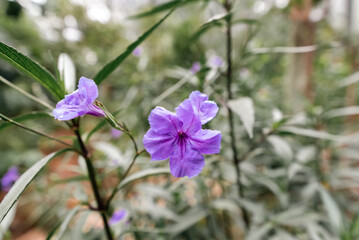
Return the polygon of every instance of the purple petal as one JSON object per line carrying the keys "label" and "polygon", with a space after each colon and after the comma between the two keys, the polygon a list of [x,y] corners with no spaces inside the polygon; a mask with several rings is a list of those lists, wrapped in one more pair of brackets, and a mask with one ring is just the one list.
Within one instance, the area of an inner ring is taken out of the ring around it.
{"label": "purple petal", "polygon": [[214,67],[218,67],[222,66],[223,62],[224,62],[222,58],[219,56],[212,56],[210,59],[210,66]]}
{"label": "purple petal", "polygon": [[189,70],[194,74],[195,74],[201,70],[201,64],[198,62],[194,62],[192,65],[191,69]]}
{"label": "purple petal", "polygon": [[142,55],[143,49],[141,46],[139,46],[135,48],[132,53],[134,56],[139,57]]}
{"label": "purple petal", "polygon": [[197,176],[201,171],[203,168],[205,164],[204,158],[202,154],[196,150],[195,150],[190,147],[191,145],[187,143],[180,146],[176,146],[175,149],[174,153],[170,158],[170,166],[171,174],[176,177],[183,177],[188,176],[189,178]]}
{"label": "purple petal", "polygon": [[117,129],[113,128],[111,130],[111,136],[116,139],[120,137],[123,133],[123,132]]}
{"label": "purple petal", "polygon": [[113,225],[119,222],[127,215],[127,211],[125,210],[119,210],[115,211],[109,221],[109,224],[112,225]]}
{"label": "purple petal", "polygon": [[81,102],[81,98],[76,90],[75,92],[69,95],[66,95],[64,99],[57,103],[56,107],[53,111],[54,118],[59,120],[62,121],[66,121],[83,115],[87,113],[88,109],[87,105],[85,103]]}
{"label": "purple petal", "polygon": [[14,166],[10,168],[9,169],[5,174],[1,180],[1,182],[2,190],[8,192],[12,186],[15,182],[20,176],[18,172],[18,168],[15,166]]}
{"label": "purple petal", "polygon": [[202,125],[208,122],[213,119],[216,115],[218,111],[218,107],[216,103],[212,101],[208,101],[208,96],[198,91],[195,91],[190,94],[189,99],[193,105],[194,111],[199,116]]}
{"label": "purple petal", "polygon": [[220,132],[219,131],[205,130],[200,130],[190,137],[190,143],[192,146],[192,148],[198,150],[200,153],[205,154],[212,154],[219,153],[221,148],[221,140],[222,136]]}
{"label": "purple petal", "polygon": [[182,128],[181,130],[187,134],[189,136],[201,129],[201,123],[198,115],[195,114],[191,101],[187,99],[181,103],[176,109],[177,114],[178,118],[182,123]]}
{"label": "purple petal", "polygon": [[[81,77],[79,81],[78,88],[81,95],[81,96],[85,98],[87,103],[90,104],[91,104],[95,101],[98,96],[98,88],[95,82],[92,80],[85,77]],[[83,96],[83,94],[85,95],[87,96]]]}
{"label": "purple petal", "polygon": [[146,150],[151,156],[151,160],[164,160],[168,158],[172,155],[174,151],[175,143],[176,138],[173,136],[169,134],[161,134],[155,131],[151,128],[144,136],[143,141],[144,146]]}
{"label": "purple petal", "polygon": [[176,135],[178,131],[179,128],[180,130],[180,122],[175,114],[161,107],[156,107],[156,108],[152,110],[148,120],[153,131],[155,131],[160,134],[166,134],[171,133],[172,135]]}
{"label": "purple petal", "polygon": [[93,104],[90,104],[88,107],[88,109],[86,113],[87,114],[93,115],[94,116],[101,117],[106,116],[102,109],[99,107]]}

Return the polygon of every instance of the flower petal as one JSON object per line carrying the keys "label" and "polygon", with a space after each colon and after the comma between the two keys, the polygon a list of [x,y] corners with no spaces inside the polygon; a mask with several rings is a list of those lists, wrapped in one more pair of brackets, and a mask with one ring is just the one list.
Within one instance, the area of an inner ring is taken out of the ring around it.
{"label": "flower petal", "polygon": [[216,115],[218,111],[218,107],[216,103],[212,101],[208,101],[208,96],[198,91],[195,91],[190,94],[189,98],[193,106],[194,110],[194,112],[199,116],[202,125],[208,122],[213,119]]}
{"label": "flower petal", "polygon": [[127,214],[127,211],[123,209],[124,210],[119,210],[115,211],[109,221],[109,223],[111,226],[116,224],[122,220]]}
{"label": "flower petal", "polygon": [[179,128],[180,130],[180,122],[175,114],[169,111],[162,107],[156,107],[156,108],[152,110],[148,120],[149,120],[150,125],[153,130],[160,134],[166,134],[171,133],[172,135],[176,135],[178,130]]}
{"label": "flower petal", "polygon": [[212,154],[219,153],[221,148],[221,140],[222,136],[220,132],[219,131],[207,130],[202,130],[202,129],[197,132],[194,135],[190,136],[190,143],[192,146],[192,148],[198,150],[200,153],[205,154]]}
{"label": "flower petal", "polygon": [[176,138],[173,136],[169,134],[161,134],[151,128],[144,136],[143,141],[144,146],[147,152],[149,152],[152,160],[164,160],[168,158],[173,154],[174,150],[175,142]]}
{"label": "flower petal", "polygon": [[65,121],[70,120],[83,115],[87,113],[88,109],[87,105],[82,103],[81,104],[81,100],[78,96],[78,94],[76,90],[75,92],[71,94],[66,96],[65,99],[64,99],[57,103],[56,107],[53,111],[54,118],[59,120],[61,121]]}
{"label": "flower petal", "polygon": [[195,114],[191,101],[189,99],[185,99],[176,109],[176,110],[178,118],[182,123],[182,131],[184,132],[189,136],[201,129],[202,126],[198,115]]}
{"label": "flower petal", "polygon": [[86,99],[87,104],[92,104],[98,96],[98,88],[95,82],[92,80],[85,77],[81,77],[79,81],[78,88],[80,95]]}
{"label": "flower petal", "polygon": [[183,144],[185,145],[180,146],[176,146],[173,154],[170,158],[170,166],[171,174],[176,177],[183,177],[188,176],[189,178],[197,176],[202,170],[205,164],[204,157],[201,153],[196,150],[191,148],[191,145],[187,143]]}

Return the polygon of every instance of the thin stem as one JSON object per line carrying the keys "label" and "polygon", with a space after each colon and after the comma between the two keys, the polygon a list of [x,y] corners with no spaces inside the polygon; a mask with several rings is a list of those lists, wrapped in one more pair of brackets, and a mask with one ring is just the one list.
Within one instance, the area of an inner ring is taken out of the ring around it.
{"label": "thin stem", "polygon": [[73,146],[56,138],[50,136],[38,131],[25,126],[24,125],[13,120],[0,113],[0,119],[2,119],[14,125],[24,129],[33,133],[37,135],[39,135],[45,137],[54,141],[56,141],[68,147],[73,148]]}
{"label": "thin stem", "polygon": [[88,151],[81,137],[79,130],[79,126],[78,121],[74,127],[74,131],[78,140],[81,150],[81,154],[85,159],[88,172],[91,184],[95,197],[98,207],[98,209],[97,209],[100,213],[103,220],[104,225],[106,234],[109,240],[113,240],[113,238],[108,222],[105,212],[108,208],[104,204],[101,198],[98,186],[96,180],[96,173],[90,158],[89,157]]}
{"label": "thin stem", "polygon": [[[236,180],[238,189],[239,197],[242,198],[244,197],[243,190],[243,186],[241,182],[241,178],[240,159],[238,158],[236,146],[235,127],[233,118],[233,114],[230,108],[228,108],[229,125],[230,129],[231,145],[233,156],[233,163],[235,167],[237,178]],[[226,19],[226,38],[227,60],[227,88],[228,100],[233,98],[231,89],[232,79],[232,45],[231,14]],[[249,217],[247,211],[242,207],[243,218],[245,223],[248,228],[249,225]],[[224,6],[227,12],[230,13],[232,6],[230,1],[226,0]]]}
{"label": "thin stem", "polygon": [[[136,152],[136,154],[133,159],[131,163],[125,172],[121,177],[117,186],[122,182],[129,173],[135,162],[138,156],[144,152],[145,152],[144,148],[143,150]],[[107,200],[106,204],[109,208],[111,202],[116,194],[119,190],[118,187],[115,187],[112,192],[108,199]]]}
{"label": "thin stem", "polygon": [[25,96],[39,103],[49,109],[52,110],[54,107],[47,103],[41,99],[36,97],[22,89],[17,86],[6,79],[4,77],[0,76],[0,81],[1,81],[7,85],[11,87]]}

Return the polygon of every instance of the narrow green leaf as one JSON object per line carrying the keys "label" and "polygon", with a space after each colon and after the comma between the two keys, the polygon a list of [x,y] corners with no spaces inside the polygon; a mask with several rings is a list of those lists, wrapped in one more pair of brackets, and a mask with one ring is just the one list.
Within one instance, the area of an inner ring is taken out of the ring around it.
{"label": "narrow green leaf", "polygon": [[55,185],[59,184],[63,184],[73,182],[87,181],[89,179],[88,176],[81,175],[77,176],[63,179],[55,180],[54,180],[52,184]]}
{"label": "narrow green leaf", "polygon": [[341,211],[338,205],[334,199],[330,194],[324,187],[320,186],[319,185],[318,190],[319,192],[325,209],[328,215],[328,217],[329,221],[332,226],[333,229],[339,233],[343,229],[344,225],[343,216]]}
{"label": "narrow green leaf", "polygon": [[[48,113],[44,112],[31,112],[13,118],[14,121],[19,122],[25,121],[33,119],[44,118],[50,117],[50,115]],[[11,123],[9,122],[4,122],[0,121],[0,131],[14,124]],[[0,119],[1,121],[1,116]]]}
{"label": "narrow green leaf", "polygon": [[155,168],[151,169],[146,169],[135,173],[129,176],[122,181],[118,187],[118,190],[122,189],[124,187],[128,184],[134,181],[150,176],[161,174],[169,174],[170,172],[168,168]]}
{"label": "narrow green leaf", "polygon": [[164,11],[171,9],[175,7],[182,6],[191,3],[197,2],[200,0],[176,0],[172,1],[158,5],[151,9],[135,15],[129,17],[132,19],[137,19],[139,18],[151,16]]}
{"label": "narrow green leaf", "polygon": [[38,173],[38,172],[42,170],[45,165],[51,160],[57,156],[65,152],[71,150],[69,149],[64,149],[54,153],[50,154],[40,160],[36,163],[23,174],[21,176],[15,183],[10,190],[6,195],[0,204],[0,222],[2,222],[4,218],[20,196],[26,188]]}
{"label": "narrow green leaf", "polygon": [[15,49],[1,42],[0,43],[0,58],[8,62],[28,76],[39,82],[41,84],[47,89],[58,99],[62,99],[64,96],[64,92],[63,90],[52,74],[43,67]]}
{"label": "narrow green leaf", "polygon": [[106,65],[103,69],[98,72],[94,78],[94,81],[98,84],[99,84],[109,75],[130,55],[136,47],[142,43],[155,29],[159,27],[164,20],[175,10],[173,8],[169,13],[164,16],[161,20],[154,25],[142,35],[134,42],[128,46],[126,50],[120,55],[112,61]]}
{"label": "narrow green leaf", "polygon": [[[67,215],[61,224],[60,226],[59,224],[59,230],[57,234],[52,238],[53,234],[47,237],[47,239],[58,240],[60,240],[68,227],[73,217],[78,213],[81,208],[81,206],[79,205],[75,207],[74,207]],[[53,230],[53,233],[56,232],[56,228],[54,232]]]}

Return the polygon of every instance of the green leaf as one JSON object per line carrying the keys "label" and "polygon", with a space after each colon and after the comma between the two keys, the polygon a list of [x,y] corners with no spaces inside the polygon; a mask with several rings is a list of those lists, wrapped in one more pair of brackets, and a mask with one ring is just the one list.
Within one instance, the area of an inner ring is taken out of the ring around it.
{"label": "green leaf", "polygon": [[106,65],[103,69],[98,72],[94,78],[95,84],[99,84],[109,75],[130,55],[136,47],[142,43],[155,29],[159,27],[164,20],[175,10],[173,8],[169,13],[164,16],[161,20],[154,25],[136,40],[136,41],[129,45],[125,51],[115,59]]}
{"label": "green leaf", "polygon": [[155,168],[151,169],[146,169],[135,173],[129,176],[122,181],[118,187],[118,190],[122,189],[124,187],[128,184],[134,181],[150,176],[161,174],[169,174],[170,172],[168,168]]}
{"label": "green leaf", "polygon": [[338,205],[330,194],[324,187],[320,186],[319,185],[318,190],[319,192],[325,209],[328,215],[329,221],[332,226],[332,228],[338,232],[339,233],[342,229],[343,231],[343,226],[344,222],[343,221],[343,216],[340,209]]}
{"label": "green leaf", "polygon": [[57,156],[65,152],[71,150],[69,149],[64,149],[54,153],[50,154],[43,158],[41,160],[36,163],[23,174],[21,176],[15,183],[10,190],[6,195],[0,204],[0,222],[2,222],[4,218],[20,196],[26,188],[38,173],[38,172],[42,170],[45,165],[51,160]]}
{"label": "green leaf", "polygon": [[229,18],[231,18],[232,14],[230,13],[226,13],[228,14],[219,14],[214,16],[208,20],[195,32],[191,38],[192,40],[196,40],[203,34],[209,30],[214,27],[220,27],[224,26],[225,21]]}
{"label": "green leaf", "polygon": [[[13,118],[14,121],[19,122],[20,122],[33,119],[43,118],[50,117],[50,115],[48,113],[44,112],[33,112],[25,114]],[[14,124],[11,123],[9,122],[4,122],[0,121],[0,131]],[[1,121],[1,117],[0,119]]]}
{"label": "green leaf", "polygon": [[47,89],[58,99],[62,99],[64,96],[64,92],[62,88],[59,84],[55,79],[53,75],[43,67],[15,49],[1,42],[0,43],[0,58],[1,58],[11,64],[19,70],[23,72],[23,73],[37,81],[41,84]]}
{"label": "green leaf", "polygon": [[197,2],[200,0],[175,0],[162,4],[158,5],[155,7],[147,11],[134,15],[129,18],[133,19],[140,18],[149,16],[154,15],[161,12],[171,9],[175,7],[182,6],[191,3]]}
{"label": "green leaf", "polygon": [[[80,205],[79,205],[75,207],[70,211],[62,222],[60,226],[60,224],[56,225],[57,227],[57,228],[52,230],[50,234],[47,236],[47,240],[51,239],[54,240],[60,240],[68,227],[73,217],[80,211],[81,207]],[[60,228],[57,234],[52,238],[52,237],[58,228]]]}

